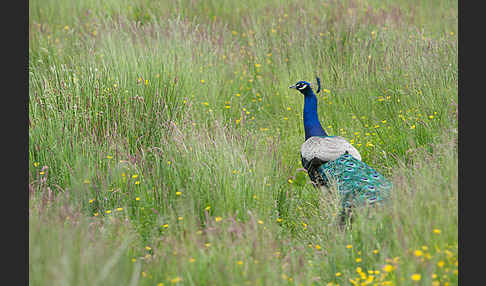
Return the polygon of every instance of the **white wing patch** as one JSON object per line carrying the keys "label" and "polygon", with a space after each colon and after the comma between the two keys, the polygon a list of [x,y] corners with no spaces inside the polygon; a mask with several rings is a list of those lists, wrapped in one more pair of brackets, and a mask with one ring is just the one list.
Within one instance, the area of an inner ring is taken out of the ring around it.
{"label": "white wing patch", "polygon": [[349,143],[345,138],[339,136],[331,137],[320,137],[314,136],[309,138],[302,144],[301,149],[301,154],[304,159],[309,161],[316,157],[324,161],[333,161],[339,157],[347,151],[350,155],[359,160],[361,160],[361,156],[356,148]]}

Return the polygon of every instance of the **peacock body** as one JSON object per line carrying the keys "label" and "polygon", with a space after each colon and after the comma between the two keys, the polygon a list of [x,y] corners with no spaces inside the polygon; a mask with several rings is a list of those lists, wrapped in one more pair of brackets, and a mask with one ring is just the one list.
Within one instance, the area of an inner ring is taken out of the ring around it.
{"label": "peacock body", "polygon": [[301,147],[301,153],[302,165],[307,171],[312,182],[316,186],[326,190],[335,182],[338,190],[342,208],[342,214],[353,207],[365,205],[373,205],[382,202],[388,198],[392,185],[384,176],[362,161],[359,151],[344,138],[339,136],[329,136],[322,127],[318,118],[317,111],[317,98],[312,89],[310,83],[303,81],[299,81],[296,85],[289,87],[298,89],[305,96],[304,101],[304,114],[303,114],[305,134],[305,141]]}

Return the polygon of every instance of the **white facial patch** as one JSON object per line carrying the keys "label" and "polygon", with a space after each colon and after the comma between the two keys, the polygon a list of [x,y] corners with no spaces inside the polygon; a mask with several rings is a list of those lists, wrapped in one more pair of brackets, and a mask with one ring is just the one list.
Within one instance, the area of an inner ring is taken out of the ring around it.
{"label": "white facial patch", "polygon": [[308,86],[305,84],[302,85],[297,87],[299,90],[302,90],[306,88]]}

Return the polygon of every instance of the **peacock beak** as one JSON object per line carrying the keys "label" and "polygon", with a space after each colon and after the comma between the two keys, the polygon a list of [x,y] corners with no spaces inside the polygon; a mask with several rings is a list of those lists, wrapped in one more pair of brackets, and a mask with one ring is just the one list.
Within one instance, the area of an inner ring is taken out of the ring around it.
{"label": "peacock beak", "polygon": [[293,88],[296,89],[297,88],[296,85],[291,85],[293,86],[289,86],[289,88]]}

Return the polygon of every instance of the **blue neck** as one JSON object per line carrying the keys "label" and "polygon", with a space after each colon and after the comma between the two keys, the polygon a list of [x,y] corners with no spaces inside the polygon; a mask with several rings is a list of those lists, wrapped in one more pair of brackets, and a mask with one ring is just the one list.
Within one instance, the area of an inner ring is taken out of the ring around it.
{"label": "blue neck", "polygon": [[317,98],[311,88],[307,88],[302,92],[305,97],[304,101],[303,122],[304,120],[305,138],[306,140],[313,136],[328,136],[322,127],[319,120],[317,112]]}

